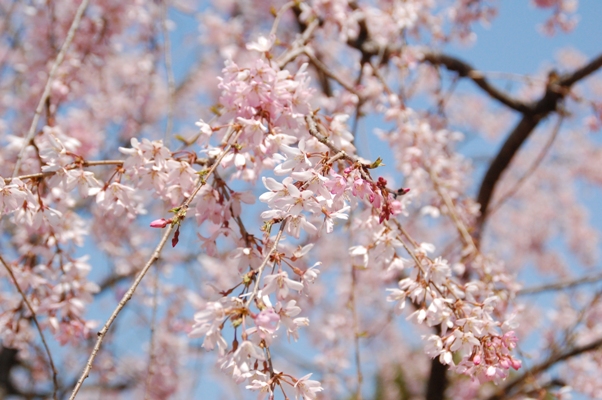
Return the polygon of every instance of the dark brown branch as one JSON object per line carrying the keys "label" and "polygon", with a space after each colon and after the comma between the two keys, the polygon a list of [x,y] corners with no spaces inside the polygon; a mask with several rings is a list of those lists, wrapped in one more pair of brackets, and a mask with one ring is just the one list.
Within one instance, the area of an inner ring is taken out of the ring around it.
{"label": "dark brown branch", "polygon": [[558,363],[566,360],[578,355],[591,351],[596,350],[602,346],[602,338],[601,338],[583,346],[576,347],[566,352],[558,354],[553,354],[545,361],[532,367],[528,370],[513,379],[504,386],[499,388],[497,392],[488,398],[488,400],[502,400],[511,394],[510,392],[521,385],[527,380],[536,376],[552,367]]}
{"label": "dark brown branch", "polygon": [[439,400],[444,399],[444,394],[448,383],[447,370],[448,367],[440,363],[438,356],[431,360],[431,371],[427,382],[426,393],[426,400]]}
{"label": "dark brown branch", "polygon": [[511,109],[524,113],[529,111],[529,104],[517,99],[515,99],[491,85],[487,80],[482,72],[475,69],[469,64],[461,60],[445,54],[437,53],[424,53],[423,60],[432,64],[445,66],[448,70],[456,72],[461,77],[468,77],[491,97],[497,100]]}
{"label": "dark brown branch", "polygon": [[599,56],[592,60],[587,64],[571,74],[567,74],[562,76],[559,81],[559,85],[567,88],[590,75],[598,70],[602,65],[602,53]]}
{"label": "dark brown branch", "polygon": [[[333,97],[333,91],[327,76],[326,76],[322,70],[316,68],[317,77],[323,92],[327,97]],[[295,15],[296,20],[298,28],[300,33],[303,33],[307,29],[308,25],[303,21],[300,18],[302,11],[300,6],[296,4],[292,9]],[[320,60],[322,58],[320,52],[316,51],[316,58]]]}
{"label": "dark brown branch", "polygon": [[44,399],[52,398],[52,394],[48,392],[41,392],[25,391],[21,389],[15,384],[16,380],[11,371],[15,368],[19,366],[29,369],[28,366],[19,361],[17,349],[8,348],[4,346],[0,346],[0,399],[11,398],[34,400],[37,399],[43,400]]}
{"label": "dark brown branch", "polygon": [[[490,166],[481,183],[477,200],[481,205],[481,214],[477,221],[473,235],[478,245],[487,216],[487,211],[496,184],[516,153],[531,133],[544,118],[557,109],[558,102],[568,94],[572,85],[594,72],[602,66],[602,54],[585,66],[572,73],[559,78],[551,73],[545,93],[539,101],[529,103],[513,98],[509,95],[497,89],[486,80],[484,74],[475,69],[467,63],[453,57],[441,54],[426,53],[423,60],[435,65],[441,65],[458,73],[459,77],[467,77],[494,99],[514,110],[520,112],[523,116],[508,137],[502,148]],[[357,38],[348,40],[347,45],[362,52],[362,61],[368,61],[374,56],[381,56],[381,63],[386,63],[392,54],[398,54],[402,49],[389,46],[383,48],[371,39],[366,26],[359,20],[360,30]],[[446,369],[435,359],[432,363],[432,367],[427,388],[427,400],[443,400],[447,384]],[[552,360],[552,364],[572,356],[566,354]],[[541,370],[532,370],[532,372],[541,372],[550,366],[540,366]],[[348,3],[351,8],[357,7],[353,0]]]}
{"label": "dark brown branch", "polygon": [[47,356],[50,368],[52,372],[53,390],[52,399],[57,400],[57,392],[59,387],[58,380],[58,373],[53,360],[50,350],[34,309],[21,287],[11,267],[0,254],[0,262],[4,267],[11,278],[15,287],[21,296],[22,299],[30,313],[38,332]]}
{"label": "dark brown branch", "polygon": [[11,377],[11,370],[15,367],[19,365],[19,361],[17,357],[18,351],[17,349],[13,349],[2,346],[0,349],[0,394],[5,396],[14,395],[22,395],[18,389],[14,384]]}
{"label": "dark brown branch", "polygon": [[533,102],[510,134],[488,169],[480,185],[477,201],[481,206],[481,214],[477,220],[473,235],[479,242],[488,214],[489,204],[492,198],[495,187],[502,174],[506,170],[515,154],[540,122],[551,113],[557,110],[558,103],[569,93],[571,86],[602,67],[602,54],[581,68],[572,73],[557,77],[554,73],[550,74],[544,95],[539,101]]}

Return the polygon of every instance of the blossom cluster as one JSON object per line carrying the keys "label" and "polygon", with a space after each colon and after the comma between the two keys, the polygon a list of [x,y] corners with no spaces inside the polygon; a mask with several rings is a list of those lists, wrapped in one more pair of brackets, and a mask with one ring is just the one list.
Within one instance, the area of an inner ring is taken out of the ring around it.
{"label": "blossom cluster", "polygon": [[[520,157],[498,187],[511,194],[513,204],[491,218],[486,235],[477,222],[484,211],[473,198],[475,175],[463,131],[478,131],[488,140],[507,126],[505,115],[477,96],[455,94],[457,79],[472,79],[490,95],[522,112],[523,100],[500,96],[477,71],[446,78],[444,66],[426,62],[426,54],[453,41],[475,41],[474,22],[491,23],[498,8],[492,1],[280,1],[216,2],[198,14],[203,48],[199,61],[182,80],[171,62],[173,40],[170,6],[191,14],[188,3],[93,1],[78,21],[72,0],[56,0],[51,8],[40,2],[11,4],[3,35],[21,34],[7,38],[0,132],[0,198],[2,277],[8,289],[0,293],[0,338],[4,347],[14,347],[34,382],[44,382],[55,368],[38,345],[47,332],[68,350],[65,365],[75,365],[69,353],[92,353],[79,385],[93,369],[101,395],[121,385],[150,398],[162,399],[182,393],[185,380],[198,381],[197,370],[182,374],[183,358],[214,350],[216,367],[248,390],[270,398],[361,397],[366,370],[362,371],[363,356],[377,362],[386,390],[421,397],[431,357],[454,372],[447,388],[453,398],[477,398],[477,387],[488,390],[522,367],[515,348],[529,330],[518,304],[517,269],[533,260],[544,271],[566,276],[570,269],[547,245],[562,231],[569,249],[588,265],[594,265],[597,239],[576,191],[563,184],[578,177],[600,184],[599,151],[580,131],[571,132],[552,161],[517,195],[506,179],[531,168]],[[116,333],[110,325],[130,300],[140,306],[139,323],[152,328],[144,361],[112,360],[101,346],[120,346],[121,324]],[[575,348],[599,335],[597,296],[581,315],[570,311],[571,298],[558,306],[571,318],[552,315],[551,324],[571,332],[566,340]],[[568,0],[535,0],[534,6],[553,11],[543,30],[571,30],[575,2]],[[594,109],[584,126],[600,129],[601,102],[571,88],[553,93]],[[520,93],[531,102],[557,78],[552,75],[527,82]],[[602,362],[595,352],[575,377],[594,396],[599,386],[588,384],[584,374]],[[305,349],[309,342],[317,350],[292,361],[278,352],[284,345]],[[88,308],[104,294],[117,305],[114,312]],[[422,336],[423,349],[410,349],[406,326]],[[69,49],[55,57],[73,22],[77,32]],[[565,54],[564,68],[574,70],[586,62]],[[102,329],[89,315],[112,315]],[[550,348],[560,348],[553,330],[545,336]],[[193,107],[198,100],[214,102],[210,107]],[[370,138],[366,123],[380,126]],[[92,351],[88,338],[97,338],[97,347]],[[73,381],[59,373],[55,382]],[[402,361],[416,358],[411,369]],[[537,197],[538,207],[526,208]],[[404,311],[408,318],[393,319]]]}

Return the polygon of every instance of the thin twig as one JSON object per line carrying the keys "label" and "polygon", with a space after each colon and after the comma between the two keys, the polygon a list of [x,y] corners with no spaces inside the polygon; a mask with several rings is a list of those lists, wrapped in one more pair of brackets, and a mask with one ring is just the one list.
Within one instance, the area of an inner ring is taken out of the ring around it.
{"label": "thin twig", "polygon": [[172,66],[171,45],[167,23],[168,17],[168,7],[167,0],[162,1],[162,32],[164,44],[163,49],[165,66],[166,70],[168,86],[168,108],[167,121],[164,141],[168,141],[172,133],[173,126],[174,112],[175,88],[175,79]]}
{"label": "thin twig", "polygon": [[553,354],[546,360],[541,363],[536,365],[510,381],[505,385],[499,388],[496,393],[488,398],[488,400],[500,400],[509,395],[511,390],[518,386],[522,385],[526,381],[533,378],[552,367],[558,363],[573,357],[602,347],[602,338],[601,338],[582,346],[575,347],[563,353],[557,354]]}
{"label": "thin twig", "polygon": [[359,104],[363,101],[361,94],[350,84],[341,79],[341,78],[329,70],[325,64],[313,55],[311,48],[305,47],[303,53],[309,58],[313,65],[317,67],[320,70],[327,76],[333,79],[349,92],[357,96]]}
{"label": "thin twig", "polygon": [[65,40],[49,73],[47,81],[41,98],[36,108],[34,116],[27,135],[25,138],[23,145],[18,155],[12,176],[16,177],[19,173],[25,151],[30,142],[32,141],[35,135],[36,129],[40,116],[49,97],[55,74],[63,61],[75,35],[75,33],[79,26],[82,17],[88,5],[89,0],[83,0],[77,10]]}
{"label": "thin twig", "polygon": [[[120,160],[100,160],[96,161],[86,161],[82,163],[75,163],[70,166],[65,167],[64,169],[69,170],[75,169],[81,166],[86,167],[95,166],[112,165],[116,165],[118,166],[123,165],[124,161]],[[18,179],[22,180],[29,179],[37,179],[52,176],[56,174],[59,170],[54,171],[50,171],[39,173],[24,175],[8,178],[3,178],[5,183],[10,183],[14,179]]]}
{"label": "thin twig", "polygon": [[362,390],[363,378],[361,358],[360,345],[359,319],[358,317],[356,299],[355,293],[357,285],[356,269],[352,264],[351,269],[351,275],[352,281],[350,291],[350,296],[349,300],[353,321],[355,362],[356,366],[357,386],[354,400],[362,400]]}
{"label": "thin twig", "polygon": [[280,69],[284,68],[287,64],[298,56],[304,54],[305,50],[304,45],[308,42],[316,28],[319,26],[319,21],[313,20],[306,28],[303,32],[301,36],[294,42],[290,50],[286,51],[277,58],[276,62]]}
{"label": "thin twig", "polygon": [[147,370],[147,374],[145,384],[145,394],[144,398],[147,400],[150,398],[150,390],[152,378],[153,370],[153,366],[155,359],[155,342],[156,320],[157,308],[158,304],[157,300],[157,296],[159,285],[159,269],[155,268],[154,280],[153,285],[152,302],[152,306],[150,326],[149,351],[149,361]]}
{"label": "thin twig", "polygon": [[385,79],[382,75],[379,70],[375,65],[374,63],[370,62],[369,64],[371,67],[371,72],[373,76],[377,78],[377,79],[381,84],[383,88],[384,91],[389,95],[395,94],[394,93],[389,86]]}
{"label": "thin twig", "polygon": [[323,164],[328,166],[331,165],[336,161],[340,159],[345,157],[346,153],[344,151],[340,151],[328,160],[325,162],[327,163]]}
{"label": "thin twig", "polygon": [[[69,400],[74,400],[88,375],[91,370],[93,362],[107,333],[113,322],[121,311],[132,297],[136,289],[152,265],[158,260],[163,249],[169,237],[177,224],[170,224],[167,228],[159,243],[154,250],[150,258],[137,276],[135,280],[125,294],[101,330],[97,333],[98,338],[84,369],[76,385],[73,390]],[[223,157],[227,154],[242,132],[240,129],[233,137],[231,142],[227,144],[217,159],[216,159],[204,178],[199,178],[199,182],[189,198],[184,201],[180,207],[184,216],[193,199],[205,184],[207,179],[222,161]]]}
{"label": "thin twig", "polygon": [[74,400],[76,397],[84,381],[88,376],[91,370],[94,359],[99,351],[104,338],[115,319],[131,298],[142,279],[146,274],[155,261],[159,259],[162,250],[174,229],[175,225],[169,225],[165,231],[161,240],[153,252],[150,258],[140,272],[133,283],[123,297],[101,330],[97,334],[98,338],[84,369],[73,390],[69,400]]}
{"label": "thin twig", "polygon": [[278,11],[275,17],[272,27],[270,31],[270,36],[275,36],[276,34],[277,29],[281,19],[285,12],[294,7],[297,3],[296,1],[290,1],[282,6]]}
{"label": "thin twig", "polygon": [[276,251],[278,245],[283,233],[285,227],[288,220],[286,217],[281,223],[279,230],[272,246],[269,251],[264,258],[260,266],[258,267],[257,272],[255,279],[255,284],[253,290],[249,296],[246,303],[246,307],[249,307],[252,301],[256,296],[258,292],[262,273],[270,258],[274,251]]}
{"label": "thin twig", "polygon": [[529,105],[518,99],[513,98],[491,85],[485,78],[485,73],[477,70],[467,63],[459,59],[446,54],[436,53],[432,53],[426,52],[423,57],[423,60],[434,65],[444,65],[448,70],[456,72],[461,77],[467,77],[470,79],[490,96],[510,108],[520,112],[527,112],[529,109]]}
{"label": "thin twig", "polygon": [[527,288],[518,291],[516,295],[527,295],[538,294],[543,292],[561,290],[574,287],[583,284],[588,284],[595,283],[602,280],[602,273],[595,274],[597,275],[587,276],[572,280],[567,280],[544,285]]}
{"label": "thin twig", "polygon": [[305,117],[308,128],[309,133],[314,137],[321,143],[327,146],[335,155],[338,159],[343,158],[353,163],[360,162],[356,156],[347,154],[344,150],[339,149],[326,137],[322,136],[318,130],[315,120],[314,121],[313,116],[308,115]]}
{"label": "thin twig", "polygon": [[10,276],[14,284],[21,296],[23,300],[30,312],[35,325],[38,331],[45,350],[47,354],[48,360],[52,371],[53,389],[53,399],[57,400],[58,382],[57,375],[57,371],[48,345],[42,330],[40,326],[35,312],[31,304],[24,293],[19,284],[12,270],[8,264],[0,254],[0,261]]}
{"label": "thin twig", "polygon": [[564,114],[559,114],[559,117],[554,127],[552,134],[549,138],[533,163],[509,191],[502,196],[491,208],[488,212],[490,216],[500,209],[503,204],[517,193],[524,183],[534,172],[539,166],[549,151],[558,134],[564,118]]}
{"label": "thin twig", "polygon": [[463,223],[458,215],[457,215],[455,207],[452,200],[447,193],[440,183],[438,178],[434,172],[429,168],[428,171],[432,181],[435,189],[444,202],[451,218],[459,233],[462,240],[467,248],[471,250],[470,252],[477,249],[473,239],[464,223]]}

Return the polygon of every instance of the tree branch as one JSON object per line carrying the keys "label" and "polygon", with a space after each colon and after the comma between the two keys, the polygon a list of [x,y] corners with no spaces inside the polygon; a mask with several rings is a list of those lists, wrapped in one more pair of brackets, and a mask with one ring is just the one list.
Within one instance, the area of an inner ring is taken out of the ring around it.
{"label": "tree branch", "polygon": [[53,390],[53,399],[57,400],[58,383],[57,376],[57,371],[48,345],[40,325],[38,321],[36,313],[19,284],[18,281],[11,268],[0,254],[0,264],[2,264],[11,278],[15,286],[31,314],[32,318],[40,336],[42,343],[47,355],[50,368],[52,372]]}
{"label": "tree branch", "polygon": [[497,100],[511,109],[524,113],[529,111],[529,104],[514,98],[499,90],[490,84],[486,79],[483,73],[475,69],[469,64],[461,60],[451,56],[439,53],[427,53],[423,55],[423,60],[437,66],[441,65],[452,71],[457,72],[460,77],[468,77],[491,97]]}
{"label": "tree branch", "polygon": [[558,77],[551,73],[549,77],[545,92],[541,99],[531,104],[521,119],[512,131],[489,167],[481,183],[477,198],[477,202],[481,205],[481,213],[477,220],[473,235],[479,242],[488,214],[489,204],[492,198],[495,187],[502,174],[506,170],[515,154],[540,122],[551,113],[557,110],[558,102],[568,94],[572,85],[596,71],[602,66],[602,54],[581,68],[572,73]]}
{"label": "tree branch", "polygon": [[588,284],[595,283],[602,280],[602,273],[597,273],[599,274],[584,277],[572,280],[567,280],[549,284],[527,288],[518,291],[516,295],[527,295],[536,294],[544,292],[549,291],[561,290],[574,287],[583,284]]}
{"label": "tree branch", "polygon": [[501,196],[497,202],[491,206],[488,212],[491,215],[501,208],[502,205],[508,200],[515,195],[525,182],[534,172],[539,166],[549,151],[558,134],[561,125],[564,119],[564,115],[560,114],[559,118],[553,129],[552,134],[538,155],[535,160],[527,170],[508,192]]}
{"label": "tree branch", "polygon": [[435,357],[435,358],[431,360],[431,370],[428,378],[426,390],[426,400],[439,400],[444,399],[444,395],[448,384],[447,370],[447,366],[442,364],[439,360],[439,357]]}
{"label": "tree branch", "polygon": [[[170,224],[165,231],[159,243],[155,248],[151,256],[138,274],[136,278],[124,295],[102,328],[97,334],[98,338],[80,377],[77,382],[68,400],[74,400],[83,384],[84,380],[88,377],[97,354],[108,331],[119,314],[132,297],[138,286],[150,268],[160,257],[162,251],[170,235],[176,228],[174,224]],[[243,130],[239,130],[225,146],[221,153],[216,159],[203,178],[199,178],[199,182],[188,198],[181,204],[179,208],[184,213],[180,218],[180,222],[185,216],[185,214],[194,198],[206,183],[206,179],[208,179],[219,165],[224,157],[230,150],[241,134]]]}
{"label": "tree branch", "polygon": [[507,397],[513,389],[524,383],[527,379],[532,378],[550,368],[560,362],[581,354],[598,349],[602,346],[602,337],[586,345],[580,346],[559,354],[553,354],[546,360],[541,363],[534,366],[522,374],[513,379],[507,384],[504,386],[499,388],[496,393],[488,398],[488,400],[501,400]]}
{"label": "tree branch", "polygon": [[64,42],[52,66],[47,79],[43,93],[37,106],[35,112],[33,119],[17,158],[12,176],[14,177],[18,176],[25,150],[33,139],[35,135],[37,125],[44,106],[49,98],[54,78],[70,47],[80,23],[82,17],[88,5],[89,0],[83,0],[77,10]]}
{"label": "tree branch", "polygon": [[[66,170],[70,170],[75,169],[81,166],[84,167],[96,166],[111,165],[121,166],[125,162],[122,160],[99,160],[95,161],[85,161],[81,163],[73,163],[63,168]],[[25,175],[18,176],[10,178],[0,178],[3,179],[5,184],[11,183],[13,179],[18,179],[22,180],[31,179],[37,179],[51,176],[57,174],[58,170],[48,171],[44,172]]]}

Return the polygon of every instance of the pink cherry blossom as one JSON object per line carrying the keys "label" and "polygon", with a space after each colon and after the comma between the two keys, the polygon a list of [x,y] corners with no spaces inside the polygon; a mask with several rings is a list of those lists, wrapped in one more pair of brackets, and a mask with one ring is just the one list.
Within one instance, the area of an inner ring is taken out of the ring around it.
{"label": "pink cherry blossom", "polygon": [[[521,12],[514,3],[482,0],[432,1],[323,0],[283,2],[250,0],[151,2],[57,0],[3,3],[0,141],[0,337],[6,375],[0,390],[16,396],[55,397],[67,391],[74,398],[93,392],[157,399],[206,396],[217,391],[243,397],[308,399],[378,397],[369,381],[375,379],[380,394],[418,398],[485,399],[500,393],[514,398],[567,398],[569,389],[592,399],[600,394],[602,298],[597,291],[601,236],[596,222],[602,177],[602,152],[596,132],[602,125],[602,61],[578,40],[538,67],[535,53],[523,51],[532,38],[487,44],[494,53],[498,46],[529,57],[511,59],[521,74],[465,56],[466,44],[484,45],[479,23],[491,28],[495,37],[511,37],[495,16]],[[532,23],[532,35],[570,33],[582,19],[590,37],[598,37],[592,5],[569,0],[532,0],[532,13],[514,24]],[[225,378],[197,379],[214,364]],[[535,37],[547,51],[560,39]],[[114,357],[127,348],[127,357]]]}

